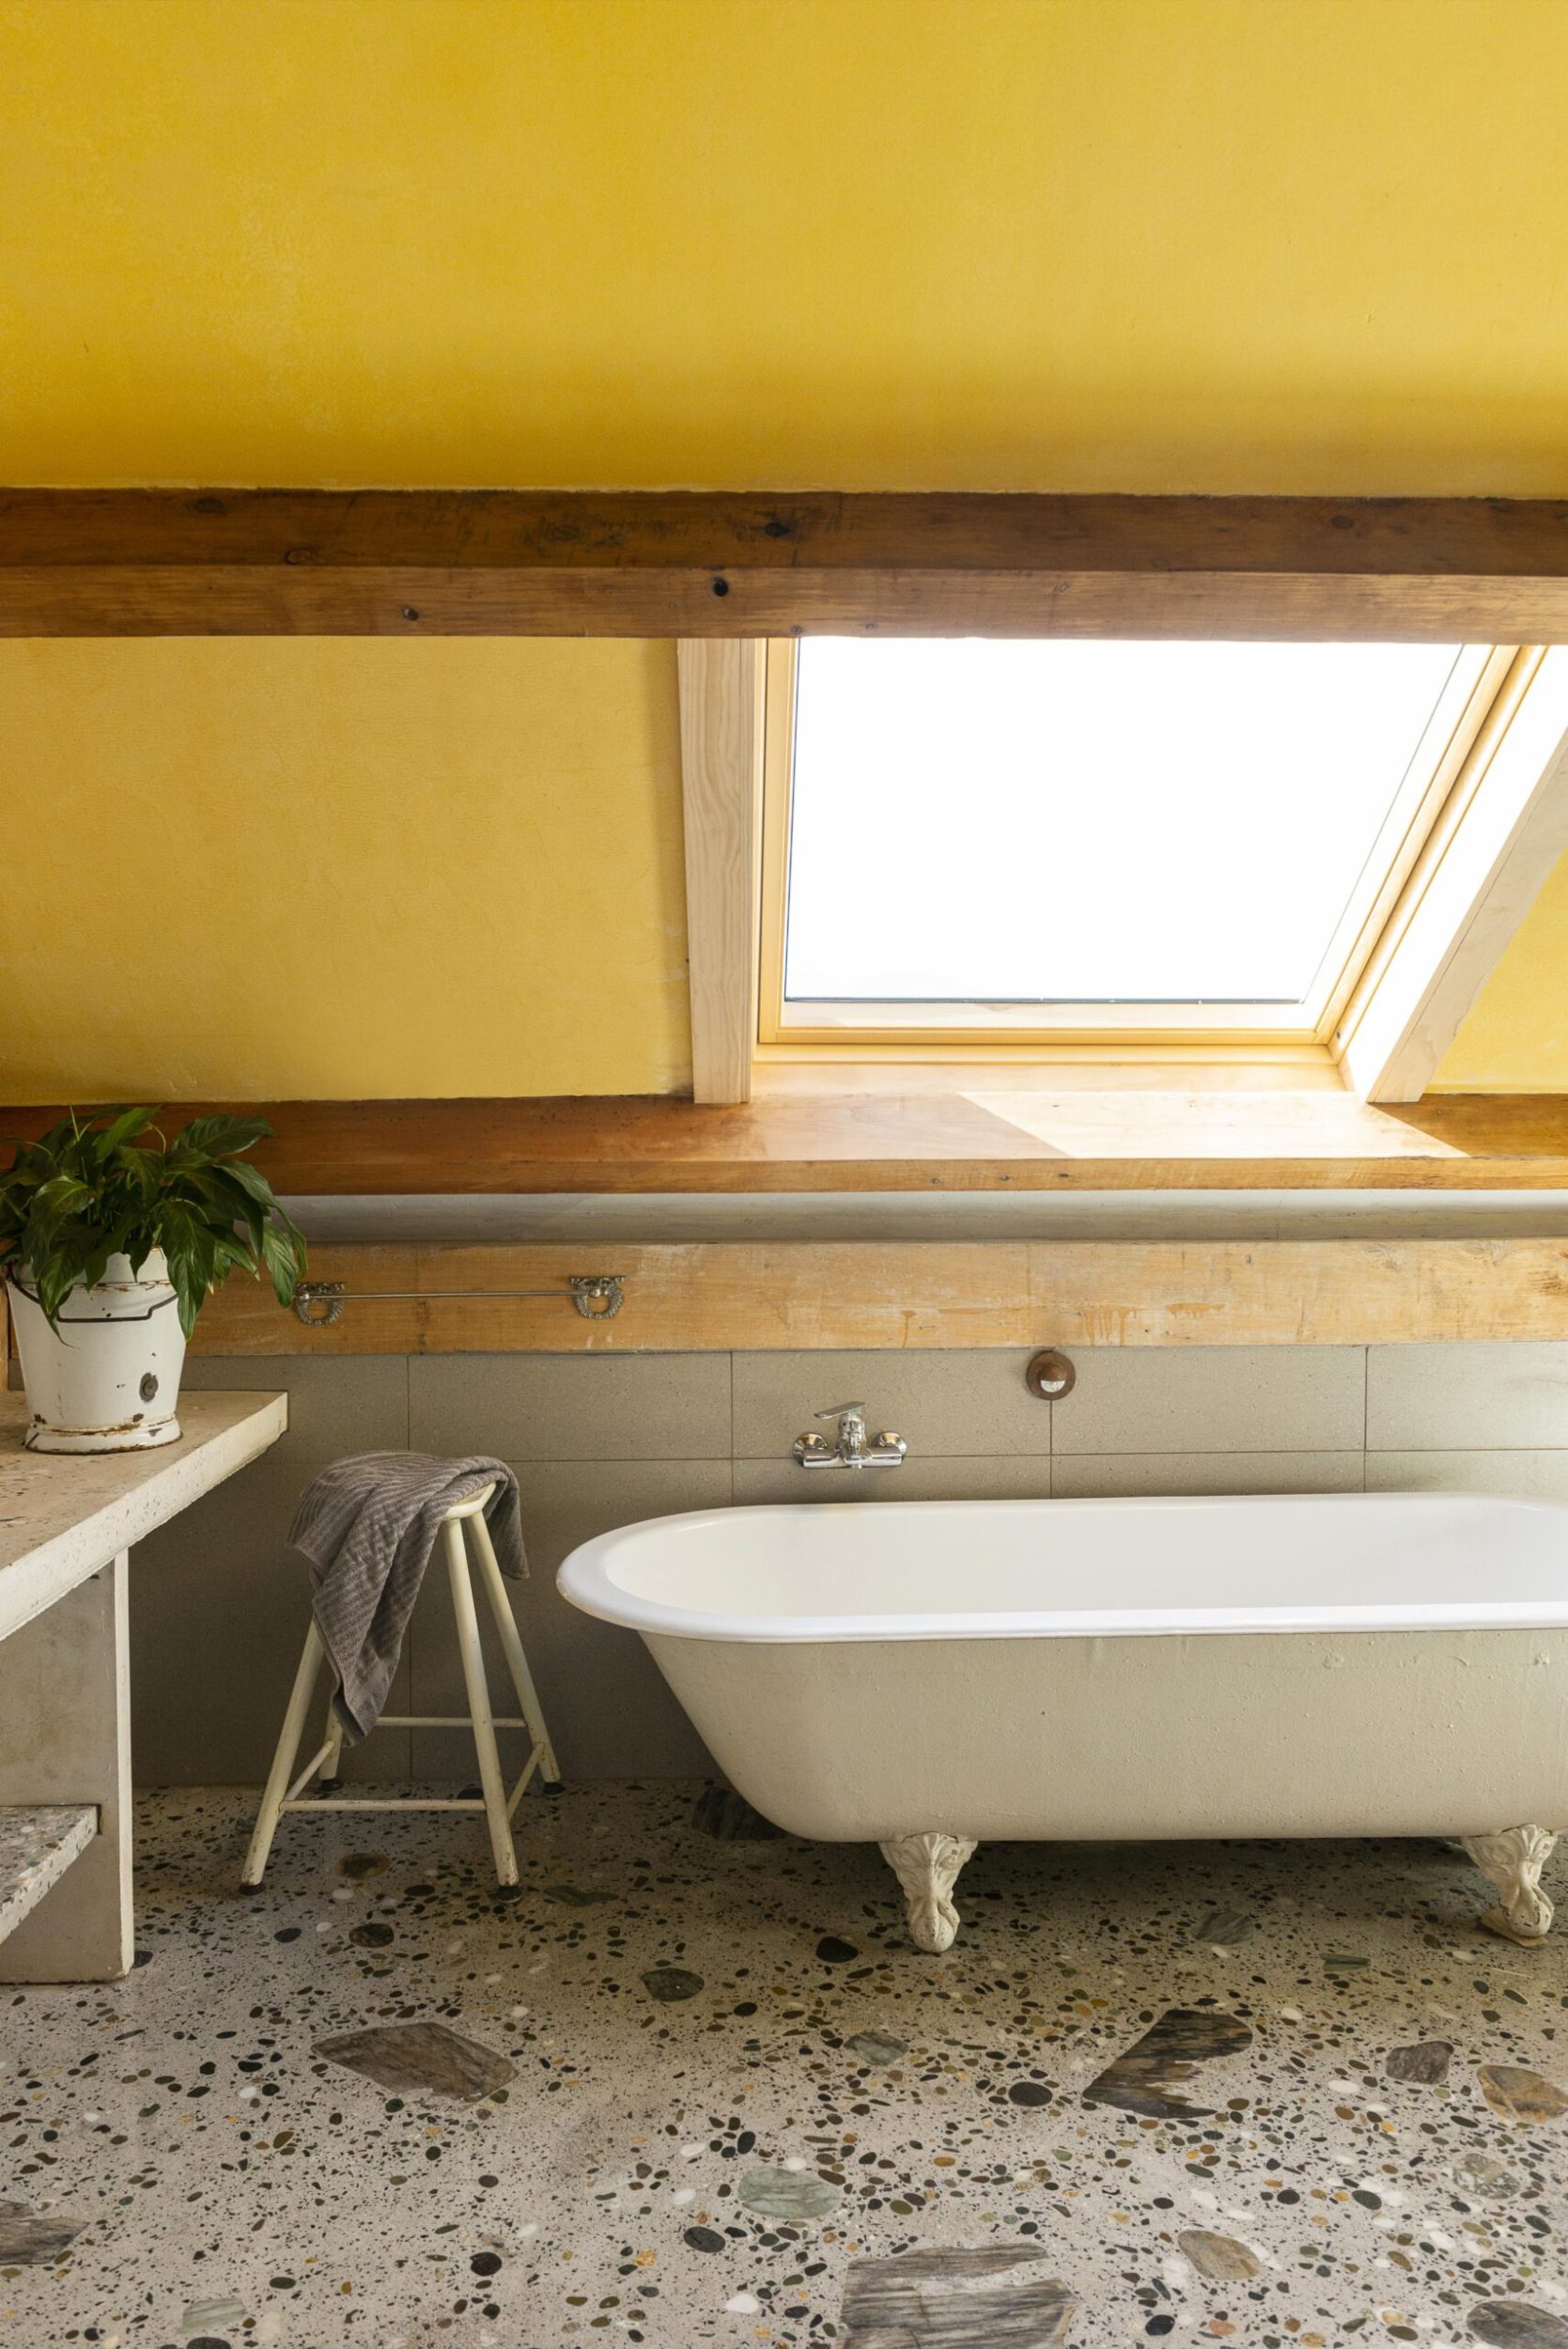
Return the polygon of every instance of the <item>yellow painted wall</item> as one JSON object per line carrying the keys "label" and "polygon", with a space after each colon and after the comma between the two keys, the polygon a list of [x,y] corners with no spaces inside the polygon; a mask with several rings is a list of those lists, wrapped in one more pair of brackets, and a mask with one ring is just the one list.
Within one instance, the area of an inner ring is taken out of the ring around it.
{"label": "yellow painted wall", "polygon": [[[10,850],[0,863],[0,1100],[375,1097],[669,1091],[690,1081],[675,648],[622,641],[210,640],[0,643],[0,756]],[[1438,1072],[1438,1090],[1568,1091],[1568,861],[1548,885]]]}
{"label": "yellow painted wall", "polygon": [[[0,481],[920,487],[1568,494],[1567,0],[0,0]],[[684,1075],[677,775],[670,651],[629,646],[166,645],[0,646],[0,770],[10,850],[0,868],[0,1095],[415,1094],[659,1088]],[[1568,883],[1560,875],[1444,1067],[1472,1084],[1568,1081],[1553,1005],[1568,946]],[[137,879],[102,887],[121,852]]]}
{"label": "yellow painted wall", "polygon": [[271,639],[0,644],[0,759],[4,759],[7,853],[0,869],[0,1099],[350,1097],[664,1091],[690,1080],[674,646],[628,643]]}
{"label": "yellow painted wall", "polygon": [[1439,1066],[1433,1090],[1448,1092],[1527,1092],[1568,1094],[1568,862],[1566,858],[1552,875]]}

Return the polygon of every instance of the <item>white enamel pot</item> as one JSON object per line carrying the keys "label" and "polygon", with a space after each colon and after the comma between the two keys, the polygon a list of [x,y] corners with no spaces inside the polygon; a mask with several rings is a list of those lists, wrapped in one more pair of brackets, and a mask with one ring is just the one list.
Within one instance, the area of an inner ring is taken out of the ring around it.
{"label": "white enamel pot", "polygon": [[186,1344],[163,1252],[154,1249],[134,1276],[128,1256],[111,1255],[102,1283],[70,1292],[53,1329],[25,1274],[7,1284],[30,1418],[24,1447],[37,1452],[69,1454],[112,1453],[162,1446],[179,1440],[181,1432],[176,1413]]}

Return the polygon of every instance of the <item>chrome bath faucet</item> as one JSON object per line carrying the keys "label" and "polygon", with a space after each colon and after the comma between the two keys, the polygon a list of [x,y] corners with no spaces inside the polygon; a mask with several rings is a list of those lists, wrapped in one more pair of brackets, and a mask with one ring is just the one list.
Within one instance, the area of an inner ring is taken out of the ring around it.
{"label": "chrome bath faucet", "polygon": [[792,1449],[796,1463],[805,1469],[837,1469],[896,1468],[904,1460],[908,1447],[903,1438],[888,1430],[868,1439],[863,1403],[849,1403],[815,1413],[817,1420],[837,1424],[837,1446],[812,1431],[799,1436]]}

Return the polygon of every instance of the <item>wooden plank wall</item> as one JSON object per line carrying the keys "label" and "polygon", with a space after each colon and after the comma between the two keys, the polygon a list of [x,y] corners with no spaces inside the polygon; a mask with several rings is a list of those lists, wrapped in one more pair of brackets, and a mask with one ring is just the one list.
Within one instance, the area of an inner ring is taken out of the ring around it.
{"label": "wooden plank wall", "polygon": [[[259,1284],[235,1278],[205,1309],[192,1350],[206,1355],[333,1355],[505,1351],[587,1352],[1045,1346],[1311,1345],[1493,1339],[1568,1340],[1568,1239],[1491,1239],[1142,1242],[806,1243],[321,1248],[312,1252],[312,1277],[345,1281],[354,1294],[335,1326],[307,1330]],[[584,1321],[570,1303],[568,1274],[623,1273],[626,1303],[614,1319]],[[374,1302],[375,1291],[483,1290],[479,1298]],[[511,1299],[497,1292],[536,1287],[556,1294]]]}

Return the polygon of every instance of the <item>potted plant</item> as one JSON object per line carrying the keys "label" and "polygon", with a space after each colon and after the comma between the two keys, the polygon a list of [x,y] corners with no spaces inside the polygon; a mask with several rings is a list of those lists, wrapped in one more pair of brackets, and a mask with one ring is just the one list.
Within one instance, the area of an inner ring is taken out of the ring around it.
{"label": "potted plant", "polygon": [[280,1302],[287,1304],[305,1268],[304,1238],[281,1207],[268,1181],[242,1155],[272,1130],[265,1121],[223,1114],[194,1118],[167,1143],[152,1126],[156,1108],[139,1107],[67,1116],[34,1143],[15,1143],[13,1163],[0,1177],[0,1268],[6,1276],[31,1422],[24,1446],[47,1453],[103,1453],[161,1446],[179,1439],[177,1408],[185,1346],[204,1299],[236,1269],[269,1273]]}

